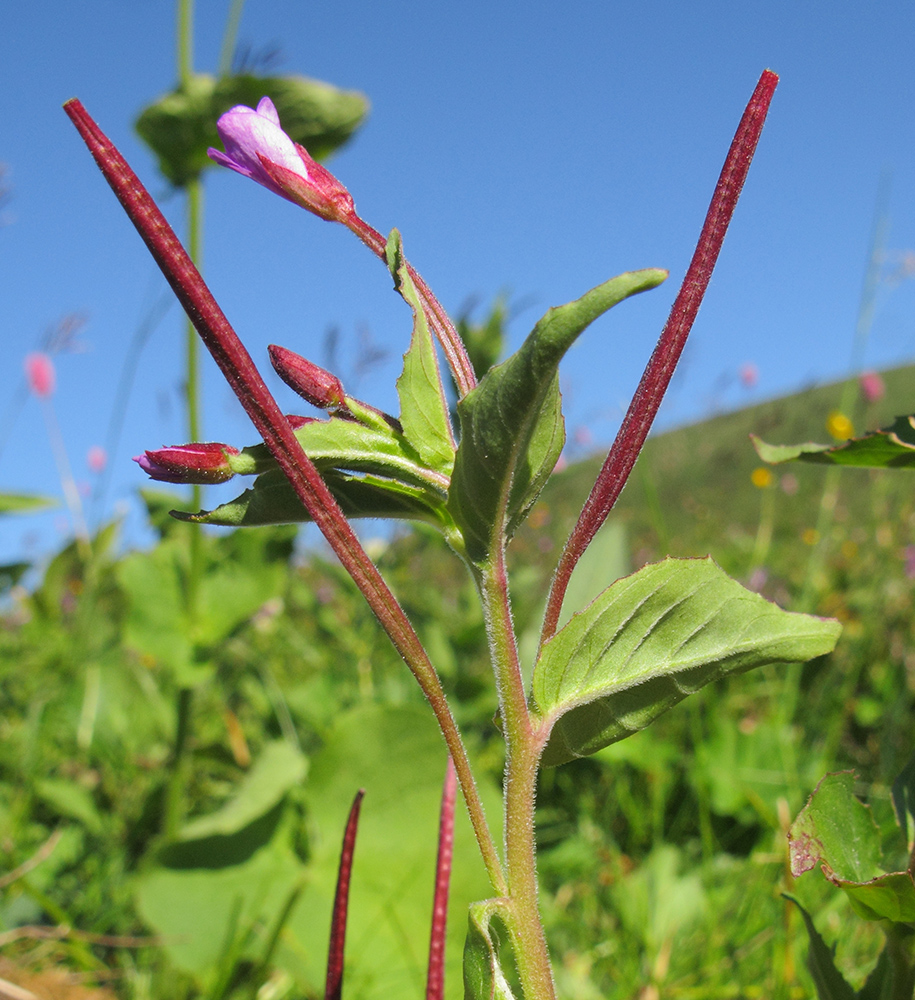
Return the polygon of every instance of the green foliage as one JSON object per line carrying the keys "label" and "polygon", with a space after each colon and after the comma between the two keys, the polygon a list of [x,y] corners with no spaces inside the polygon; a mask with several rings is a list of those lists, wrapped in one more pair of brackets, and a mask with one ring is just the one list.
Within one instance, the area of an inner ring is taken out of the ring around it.
{"label": "green foliage", "polygon": [[510,537],[527,514],[555,466],[565,440],[557,373],[558,363],[579,335],[599,316],[628,297],[659,285],[668,276],[664,271],[649,269],[620,275],[593,289],[576,301],[550,310],[538,323],[519,350],[504,363],[490,370],[475,388],[458,403],[461,433],[448,500],[449,509],[463,535],[469,557],[476,562],[484,561],[506,537]]}
{"label": "green foliage", "polygon": [[271,97],[283,123],[284,129],[294,141],[307,148],[313,158],[321,160],[347,141],[362,122],[368,110],[367,98],[356,92],[344,91],[325,83],[298,76],[263,77],[247,74],[218,79],[205,74],[194,74],[186,87],[173,90],[143,110],[136,122],[136,131],[157,156],[159,167],[164,176],[176,186],[183,187],[213,163],[206,154],[209,147],[221,147],[216,123],[220,115],[239,104],[254,107],[264,95]]}
{"label": "green foliage", "polygon": [[594,752],[647,726],[660,714],[714,680],[769,663],[802,661],[826,654],[834,647],[842,627],[836,623],[786,612],[728,578],[711,560],[665,560],[615,583],[561,629],[544,645],[533,674],[533,703],[552,730],[542,761],[553,766]]}
{"label": "green foliage", "polygon": [[399,232],[395,228],[389,238],[386,250],[388,265],[394,279],[395,287],[413,311],[413,331],[409,348],[404,357],[403,371],[397,382],[397,390],[401,408],[400,420],[406,438],[416,450],[425,465],[450,477],[453,468],[455,447],[450,420],[433,340],[425,312],[405,261]]}
{"label": "green foliage", "polygon": [[500,908],[498,901],[491,900],[472,904],[469,911],[467,936],[465,941],[463,964],[464,1000],[513,1000],[513,995],[501,966],[499,936],[495,925]]}
{"label": "green foliage", "polygon": [[[420,995],[432,886],[435,821],[445,755],[410,679],[340,567],[312,551],[294,561],[291,529],[262,529],[204,539],[208,597],[200,633],[208,657],[201,671],[188,773],[189,829],[202,835],[165,848],[160,841],[162,789],[173,733],[172,705],[180,676],[153,645],[156,628],[123,567],[139,556],[160,587],[147,598],[168,608],[182,584],[180,548],[186,526],[164,516],[176,498],[158,495],[147,504],[164,537],[150,552],[117,556],[111,532],[93,542],[102,559],[89,579],[73,547],[56,554],[35,591],[9,606],[0,633],[0,822],[3,871],[29,860],[57,827],[63,834],[50,856],[0,895],[2,931],[56,919],[39,900],[48,899],[82,932],[141,937],[172,927],[164,947],[86,949],[121,977],[123,995],[166,1000],[214,995],[223,988],[248,996],[267,981],[290,996],[315,996],[320,986],[340,835],[354,789],[368,787],[356,860],[346,997]],[[672,1000],[813,996],[814,983],[803,966],[808,937],[793,905],[784,903],[787,823],[827,769],[856,766],[885,845],[896,843],[887,787],[911,753],[911,588],[904,557],[915,509],[905,478],[861,470],[846,472],[814,610],[842,618],[847,635],[834,654],[801,668],[769,669],[712,684],[638,734],[542,775],[537,819],[542,893],[561,995],[574,1000],[630,1000],[646,985]],[[746,582],[759,512],[746,431],[778,425],[787,440],[826,417],[832,388],[654,437],[645,454],[672,552],[706,554]],[[495,788],[503,767],[483,625],[471,583],[436,531],[422,527],[380,543],[378,561],[430,650],[484,776],[488,817],[498,816]],[[511,545],[514,612],[519,631],[536,631],[556,553],[593,478],[595,460],[561,472],[547,486]],[[624,573],[664,553],[638,472],[572,580],[565,620]],[[863,990],[885,941],[876,924],[856,920],[843,894],[812,873],[793,885],[835,967],[852,990]],[[798,466],[795,494],[778,489],[772,546],[765,561],[764,594],[790,608],[801,588],[822,471]],[[448,993],[458,990],[468,905],[489,893],[459,808],[459,855],[449,921]],[[20,961],[84,967],[67,941],[11,944]],[[101,677],[90,743],[77,743],[90,665]],[[294,763],[250,807],[243,804],[267,776],[257,768],[275,752]],[[888,374],[888,406],[901,412],[912,370]],[[183,866],[181,852],[202,846],[224,867]],[[176,633],[186,623],[162,613],[158,629]],[[259,971],[279,922],[283,926],[267,969]],[[284,919],[284,911],[304,874],[310,881]],[[210,927],[209,941],[187,939]],[[230,735],[233,716],[245,743]]]}
{"label": "green foliage", "polygon": [[770,445],[751,435],[758,454],[765,462],[778,463],[795,460],[819,464],[874,468],[910,468],[915,466],[915,416],[902,416],[897,418],[892,426],[868,434],[860,438],[852,439],[835,446],[817,444],[810,442],[798,445]]}

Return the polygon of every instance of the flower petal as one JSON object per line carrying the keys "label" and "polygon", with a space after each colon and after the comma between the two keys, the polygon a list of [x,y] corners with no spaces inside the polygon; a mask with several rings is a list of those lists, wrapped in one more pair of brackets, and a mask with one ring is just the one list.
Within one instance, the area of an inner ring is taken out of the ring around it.
{"label": "flower petal", "polygon": [[293,142],[280,126],[278,114],[271,100],[266,97],[261,99],[256,110],[243,105],[235,106],[219,118],[217,128],[225,148],[225,153],[211,148],[208,152],[211,159],[254,180],[278,194],[287,196],[272,179],[262,166],[261,157],[294,172],[304,180],[308,180],[308,171]]}

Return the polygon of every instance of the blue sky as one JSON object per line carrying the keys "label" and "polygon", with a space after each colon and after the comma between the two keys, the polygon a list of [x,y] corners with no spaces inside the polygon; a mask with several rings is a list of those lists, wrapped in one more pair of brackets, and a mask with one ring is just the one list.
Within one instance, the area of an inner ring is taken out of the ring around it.
{"label": "blue sky", "polygon": [[[770,117],[712,284],[659,424],[666,427],[846,373],[881,174],[891,175],[887,248],[897,256],[915,247],[915,137],[913,133],[915,16],[907,4],[667,2],[641,6],[610,2],[428,2],[247,0],[239,38],[255,50],[279,49],[279,72],[299,73],[365,92],[373,106],[367,125],[328,165],[351,189],[361,214],[381,231],[400,227],[408,256],[453,314],[472,297],[484,307],[503,291],[517,308],[510,330],[515,347],[542,313],[620,271],[654,265],[671,269],[669,284],[619,307],[589,330],[563,363],[562,375],[570,435],[610,442],[689,260],[730,137],[761,71],[769,66],[782,76]],[[123,152],[180,230],[183,212],[131,128],[138,111],[175,83],[174,10],[171,1],[10,4],[0,42],[0,157],[10,191],[0,230],[0,356],[6,376],[0,400],[0,432],[16,420],[0,454],[0,490],[61,494],[41,413],[34,398],[15,408],[23,358],[63,316],[83,313],[82,350],[58,357],[54,407],[77,479],[90,483],[86,451],[108,439],[115,392],[132,339],[164,285],[62,111],[63,100],[77,95]],[[344,229],[325,224],[231,173],[212,171],[206,181],[205,275],[257,361],[275,341],[321,362],[328,328],[340,330],[340,373],[351,393],[390,409],[410,319],[383,269]],[[144,478],[129,459],[144,448],[185,441],[181,396],[181,324],[174,306],[151,334],[123,417],[106,492],[93,514],[109,517],[132,500]],[[915,356],[915,282],[882,286],[865,364],[881,368]],[[60,513],[6,520],[0,529],[0,562],[47,551],[67,536],[67,519]],[[204,384],[206,437],[243,446],[255,439],[244,417],[207,358]],[[215,69],[228,3],[208,0],[197,5],[195,64],[200,72]],[[366,336],[389,358],[360,376],[354,360]],[[747,362],[758,366],[759,385],[748,392],[737,376]],[[127,540],[143,540],[136,512],[128,520]],[[294,397],[274,380],[281,402],[292,410]]]}

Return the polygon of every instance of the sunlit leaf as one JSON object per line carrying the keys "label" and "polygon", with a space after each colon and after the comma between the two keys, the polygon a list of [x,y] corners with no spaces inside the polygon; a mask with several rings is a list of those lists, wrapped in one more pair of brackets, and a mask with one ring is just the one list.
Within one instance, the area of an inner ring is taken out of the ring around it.
{"label": "sunlit leaf", "polygon": [[423,306],[406,266],[399,232],[395,229],[391,234],[387,247],[387,260],[398,291],[411,308],[414,320],[410,346],[404,357],[403,371],[396,384],[401,408],[400,419],[405,437],[427,466],[450,476],[454,461],[455,445],[435,347]]}
{"label": "sunlit leaf", "polygon": [[868,434],[856,439],[851,439],[838,445],[828,445],[809,442],[797,445],[770,445],[751,434],[751,438],[759,456],[765,461],[774,464],[795,460],[810,463],[875,468],[915,468],[915,416],[898,416],[892,426]]}
{"label": "sunlit leaf", "polygon": [[845,771],[825,776],[790,828],[789,839],[792,872],[796,878],[819,864],[827,878],[846,893],[856,914],[866,919],[909,923],[915,920],[915,883],[909,871],[886,873],[881,870],[881,835],[868,807],[854,796],[854,772]]}
{"label": "sunlit leaf", "polygon": [[457,524],[463,530],[470,558],[480,562],[505,537],[509,537],[528,512],[553,469],[564,442],[557,369],[562,356],[591,322],[623,299],[660,284],[667,275],[664,271],[651,269],[623,274],[597,287],[572,303],[547,311],[516,354],[492,370],[457,404],[461,431],[448,505]]}
{"label": "sunlit leaf", "polygon": [[768,663],[804,661],[831,651],[841,630],[839,622],[786,612],[730,579],[711,559],[665,560],[614,583],[545,643],[533,675],[533,705],[552,728],[543,763],[553,765],[587,755],[646,726],[663,712],[702,687],[722,677]]}

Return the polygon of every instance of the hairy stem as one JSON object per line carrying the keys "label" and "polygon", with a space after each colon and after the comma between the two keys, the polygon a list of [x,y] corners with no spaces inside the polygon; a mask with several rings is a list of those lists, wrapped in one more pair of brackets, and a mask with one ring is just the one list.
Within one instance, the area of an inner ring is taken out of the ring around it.
{"label": "hairy stem", "polygon": [[536,783],[541,746],[528,709],[511,614],[508,581],[502,546],[498,546],[491,562],[480,570],[480,586],[507,750],[504,784],[504,828],[508,897],[505,918],[512,940],[516,964],[526,1000],[552,1000],[555,996],[551,966],[539,911],[534,817],[536,798]]}
{"label": "hairy stem", "polygon": [[775,73],[765,70],[746,108],[726,158],[692,259],[668,319],[598,478],[564,549],[551,586],[541,636],[541,644],[555,633],[564,597],[572,571],[619,497],[644,443],[675,369],[705,293],[758,142],[778,79]]}
{"label": "hairy stem", "polygon": [[127,163],[75,98],[64,106],[112,188],[194,324],[200,336],[308,512],[359,589],[389,637],[419,683],[434,712],[450,752],[486,869],[496,891],[505,894],[505,878],[460,734],[445,697],[438,675],[408,618],[359,541],[311,460],[307,457],[249,355],[166,220]]}

